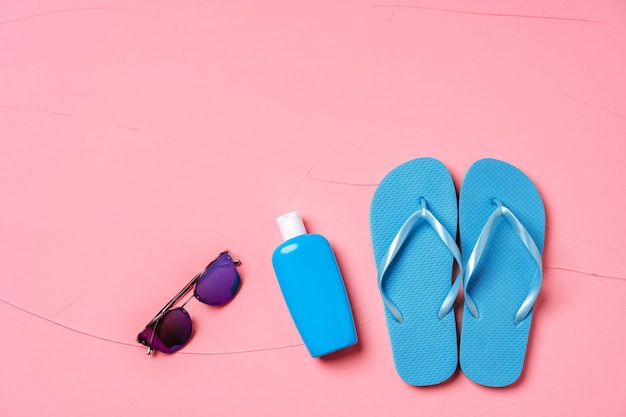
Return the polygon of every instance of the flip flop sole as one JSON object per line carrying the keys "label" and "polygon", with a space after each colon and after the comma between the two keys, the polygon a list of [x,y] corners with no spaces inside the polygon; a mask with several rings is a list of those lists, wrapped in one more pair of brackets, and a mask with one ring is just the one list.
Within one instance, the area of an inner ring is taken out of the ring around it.
{"label": "flip flop sole", "polygon": [[[456,371],[458,360],[456,327],[453,309],[442,319],[438,319],[438,312],[452,285],[453,255],[430,226],[424,222],[415,226],[407,240],[385,274],[384,286],[389,296],[400,310],[404,319],[404,323],[398,323],[385,306],[385,312],[389,335],[396,369],[401,378],[410,385],[421,386],[438,384],[449,378]],[[458,213],[455,187],[449,172],[440,161],[430,158],[421,158],[409,161],[397,167],[387,174],[375,191],[370,210],[370,229],[375,262],[379,265],[398,231],[409,217],[421,207],[421,197],[427,201],[428,208],[454,239],[456,235]]]}
{"label": "flip flop sole", "polygon": [[[530,285],[538,266],[530,253],[505,219],[501,217],[495,223],[484,252],[468,284],[467,291],[475,303],[480,317],[474,318],[465,302],[463,312],[460,347],[460,363],[462,371],[470,380],[485,386],[500,387],[512,384],[520,377],[523,368],[533,311],[518,325],[514,325],[514,317],[530,291]],[[459,225],[462,253],[466,263],[486,222],[496,207],[493,201],[498,200],[514,214],[525,227],[542,253],[545,229],[545,215],[543,202],[535,186],[525,174],[515,167],[502,161],[491,159],[484,159],[476,162],[471,166],[464,178],[459,199]]]}

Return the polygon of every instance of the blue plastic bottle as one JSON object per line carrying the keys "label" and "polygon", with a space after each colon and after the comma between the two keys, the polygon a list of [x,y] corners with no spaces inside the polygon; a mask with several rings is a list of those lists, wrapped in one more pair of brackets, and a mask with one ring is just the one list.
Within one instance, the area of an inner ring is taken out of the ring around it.
{"label": "blue plastic bottle", "polygon": [[284,242],[275,249],[272,259],[274,269],[284,298],[294,321],[302,338],[312,357],[319,357],[355,344],[357,339],[351,308],[341,274],[331,247],[327,239],[320,235],[307,233],[300,215],[297,211],[280,216],[277,220]]}

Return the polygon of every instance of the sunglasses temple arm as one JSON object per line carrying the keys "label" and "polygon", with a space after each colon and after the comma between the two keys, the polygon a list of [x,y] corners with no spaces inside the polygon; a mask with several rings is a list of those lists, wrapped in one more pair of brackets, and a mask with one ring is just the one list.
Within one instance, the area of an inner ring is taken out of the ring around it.
{"label": "sunglasses temple arm", "polygon": [[199,279],[204,272],[205,271],[201,271],[181,290],[155,315],[145,327],[149,327],[165,312],[169,309],[181,299],[185,294],[189,292],[198,279]]}
{"label": "sunglasses temple arm", "polygon": [[[149,327],[157,318],[171,307],[183,297],[191,288],[210,266],[222,255],[229,252],[225,250],[218,255],[214,260],[210,262],[204,270],[200,272],[180,291],[152,318],[146,327]],[[236,266],[240,266],[241,262],[238,258],[232,261]]]}

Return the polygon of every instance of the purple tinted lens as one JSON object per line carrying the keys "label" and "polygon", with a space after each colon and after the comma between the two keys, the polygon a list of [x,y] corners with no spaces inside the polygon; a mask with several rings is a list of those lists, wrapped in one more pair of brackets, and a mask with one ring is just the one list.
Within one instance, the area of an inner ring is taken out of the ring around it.
{"label": "purple tinted lens", "polygon": [[223,253],[212,263],[207,268],[197,282],[195,287],[194,294],[197,299],[205,304],[214,305],[219,305],[224,304],[233,299],[240,286],[240,278],[235,265],[231,257],[228,253]]}
{"label": "purple tinted lens", "polygon": [[171,353],[180,349],[189,341],[192,331],[192,323],[189,314],[182,308],[175,308],[165,313],[153,326],[147,327],[138,335],[139,342],[156,350],[167,353]]}

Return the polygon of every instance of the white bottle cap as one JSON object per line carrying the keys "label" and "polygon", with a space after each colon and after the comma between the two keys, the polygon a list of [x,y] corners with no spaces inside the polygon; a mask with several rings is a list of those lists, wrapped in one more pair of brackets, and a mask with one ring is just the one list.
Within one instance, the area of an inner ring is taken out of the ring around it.
{"label": "white bottle cap", "polygon": [[301,216],[298,211],[294,211],[283,215],[277,218],[276,220],[282,235],[284,242],[290,239],[307,233],[306,229],[302,220]]}

